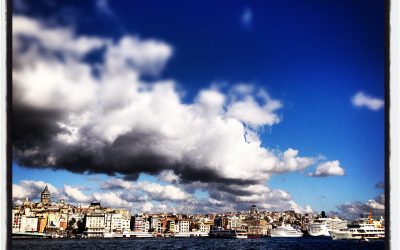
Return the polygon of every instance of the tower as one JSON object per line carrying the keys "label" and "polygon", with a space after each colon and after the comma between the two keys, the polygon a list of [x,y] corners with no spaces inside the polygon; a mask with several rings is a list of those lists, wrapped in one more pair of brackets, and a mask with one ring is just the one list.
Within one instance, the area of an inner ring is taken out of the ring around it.
{"label": "tower", "polygon": [[258,213],[258,210],[256,205],[252,205],[250,209],[250,212],[251,214]]}
{"label": "tower", "polygon": [[46,204],[50,204],[50,192],[49,192],[47,184],[46,185],[42,193],[41,194],[41,203]]}

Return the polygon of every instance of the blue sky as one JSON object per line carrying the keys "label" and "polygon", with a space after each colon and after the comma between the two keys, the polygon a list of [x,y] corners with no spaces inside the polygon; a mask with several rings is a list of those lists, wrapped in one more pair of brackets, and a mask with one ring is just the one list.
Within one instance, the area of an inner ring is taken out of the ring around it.
{"label": "blue sky", "polygon": [[[14,1],[14,14],[25,16],[48,23],[56,27],[73,27],[75,34],[108,38],[115,41],[126,35],[166,42],[173,50],[173,55],[159,74],[142,76],[144,80],[173,79],[181,92],[183,104],[192,104],[201,90],[218,85],[218,90],[227,96],[230,86],[241,83],[264,89],[270,97],[280,101],[282,107],[276,111],[280,119],[279,123],[261,126],[256,129],[263,148],[283,152],[289,148],[298,150],[300,155],[306,157],[320,157],[320,162],[338,160],[345,173],[341,176],[311,177],[307,174],[316,171],[318,164],[313,164],[302,170],[272,175],[262,183],[272,189],[282,189],[289,193],[299,206],[310,205],[314,211],[336,211],[342,203],[359,201],[364,203],[383,193],[374,185],[384,180],[384,110],[382,105],[375,109],[367,105],[372,99],[383,100],[384,94],[384,1],[237,1],[233,2],[213,1],[152,1],[82,1],[39,1],[34,5],[21,1]],[[18,185],[22,180],[34,180],[48,182],[62,191],[64,185],[90,187],[82,192],[87,195],[99,189],[100,183],[115,178],[104,174],[81,174],[44,167],[39,169],[19,166],[23,163],[15,160],[13,166],[13,183]],[[82,60],[92,64],[103,60],[102,51],[95,51],[86,55]],[[368,97],[365,105],[355,105],[352,98],[361,91]],[[149,174],[141,174],[138,180],[169,185]],[[208,188],[197,188],[193,197],[200,199],[208,197]],[[102,181],[87,181],[95,175]],[[123,174],[117,176],[123,178]]]}

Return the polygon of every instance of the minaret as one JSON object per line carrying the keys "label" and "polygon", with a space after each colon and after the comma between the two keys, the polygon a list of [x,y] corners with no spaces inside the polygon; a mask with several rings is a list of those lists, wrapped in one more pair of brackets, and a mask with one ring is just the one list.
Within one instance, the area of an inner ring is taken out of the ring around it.
{"label": "minaret", "polygon": [[41,203],[46,204],[50,204],[50,192],[49,192],[47,184],[46,185],[42,193],[41,194]]}

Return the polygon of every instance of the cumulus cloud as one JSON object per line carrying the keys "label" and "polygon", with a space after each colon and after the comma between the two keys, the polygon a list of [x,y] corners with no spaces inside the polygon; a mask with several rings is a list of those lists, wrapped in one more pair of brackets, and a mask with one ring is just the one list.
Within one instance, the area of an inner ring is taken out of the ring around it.
{"label": "cumulus cloud", "polygon": [[52,193],[54,198],[57,199],[64,198],[58,189],[52,185],[48,183],[42,182],[44,181],[28,180],[23,180],[18,183],[20,184],[14,184],[13,182],[12,189],[12,198],[14,202],[27,198],[31,200],[34,199],[39,199],[41,194],[47,184],[50,193],[51,192]]}
{"label": "cumulus cloud", "polygon": [[166,184],[168,185],[160,185],[162,184],[146,181],[128,181],[117,178],[112,178],[100,184],[103,190],[126,190],[134,196],[126,196],[127,197],[132,197],[127,199],[135,200],[135,197],[143,196],[144,197],[148,197],[152,200],[162,201],[165,200],[182,200],[188,198],[190,195],[176,185]]}
{"label": "cumulus cloud", "polygon": [[[282,105],[281,101],[271,98],[264,89],[242,83],[224,92],[214,87],[200,90],[193,100],[184,103],[173,79],[158,79],[161,72],[174,52],[172,45],[157,39],[143,39],[139,37],[126,35],[116,40],[93,36],[77,35],[72,28],[52,26],[25,16],[13,16],[13,157],[18,164],[29,167],[63,169],[79,173],[103,173],[111,175],[121,174],[125,180],[112,180],[103,184],[102,188],[111,191],[104,194],[95,193],[90,197],[96,199],[109,198],[123,207],[140,198],[133,194],[121,193],[120,189],[137,188],[149,199],[160,200],[185,200],[190,196],[186,190],[193,190],[196,185],[207,184],[213,199],[222,195],[229,198],[233,194],[246,191],[256,197],[263,195],[243,189],[249,185],[263,185],[272,174],[303,170],[316,162],[316,157],[301,157],[296,149],[289,149],[284,152],[276,152],[263,147],[258,133],[262,127],[276,125],[282,120],[278,112]],[[143,172],[159,177],[162,181],[182,183],[182,187],[141,182],[133,184],[128,180],[135,180]],[[72,188],[68,187],[64,190],[71,199],[84,201],[89,198],[82,193],[73,195]],[[100,62],[90,62],[84,58],[90,53],[99,54]],[[158,80],[144,80],[144,75],[151,75]],[[242,196],[238,201],[251,202]]]}
{"label": "cumulus cloud", "polygon": [[92,198],[86,195],[80,190],[79,189],[68,185],[64,185],[64,187],[63,191],[68,200],[74,202],[83,203],[87,203],[91,201],[92,199]]}
{"label": "cumulus cloud", "polygon": [[162,170],[158,176],[158,179],[165,182],[174,183],[178,183],[180,180],[179,176],[178,176],[171,170],[164,170],[163,172]]}
{"label": "cumulus cloud", "polygon": [[102,206],[117,208],[132,208],[133,204],[120,197],[122,193],[118,192],[111,191],[109,192],[96,192],[92,194],[93,197],[95,201],[101,202]]}
{"label": "cumulus cloud", "polygon": [[355,218],[360,217],[360,214],[365,214],[370,213],[371,209],[375,215],[383,215],[385,211],[385,197],[382,193],[382,195],[380,195],[374,199],[370,199],[366,202],[354,201],[356,202],[347,202],[338,206],[338,209],[341,214],[345,217],[350,219],[354,219]]}
{"label": "cumulus cloud", "polygon": [[342,176],[345,174],[345,170],[340,166],[340,162],[336,160],[337,161],[330,161],[322,163],[319,164],[316,169],[314,173],[309,173],[309,176],[319,177],[336,176]]}
{"label": "cumulus cloud", "polygon": [[[37,50],[41,48],[54,52],[55,51],[64,53],[72,56],[76,56],[80,57],[95,49],[98,49],[105,45],[106,41],[96,37],[80,36],[78,37],[74,35],[73,29],[69,28],[60,28],[48,27],[37,21],[28,17],[17,15],[13,15],[13,45],[14,53],[24,44],[20,42],[21,38],[29,39],[33,49]],[[32,57],[25,57],[29,59],[34,60],[35,56],[31,54]]]}
{"label": "cumulus cloud", "polygon": [[362,92],[358,92],[351,98],[352,102],[355,107],[365,107],[373,111],[376,111],[380,109],[384,106],[384,101],[381,99],[377,98],[367,95]]}

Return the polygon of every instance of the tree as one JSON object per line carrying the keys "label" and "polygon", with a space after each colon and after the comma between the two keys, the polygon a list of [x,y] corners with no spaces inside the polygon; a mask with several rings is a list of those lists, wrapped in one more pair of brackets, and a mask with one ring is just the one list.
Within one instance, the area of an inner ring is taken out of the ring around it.
{"label": "tree", "polygon": [[76,223],[76,219],[74,218],[72,218],[68,223],[68,230],[70,230],[74,229],[75,223]]}

